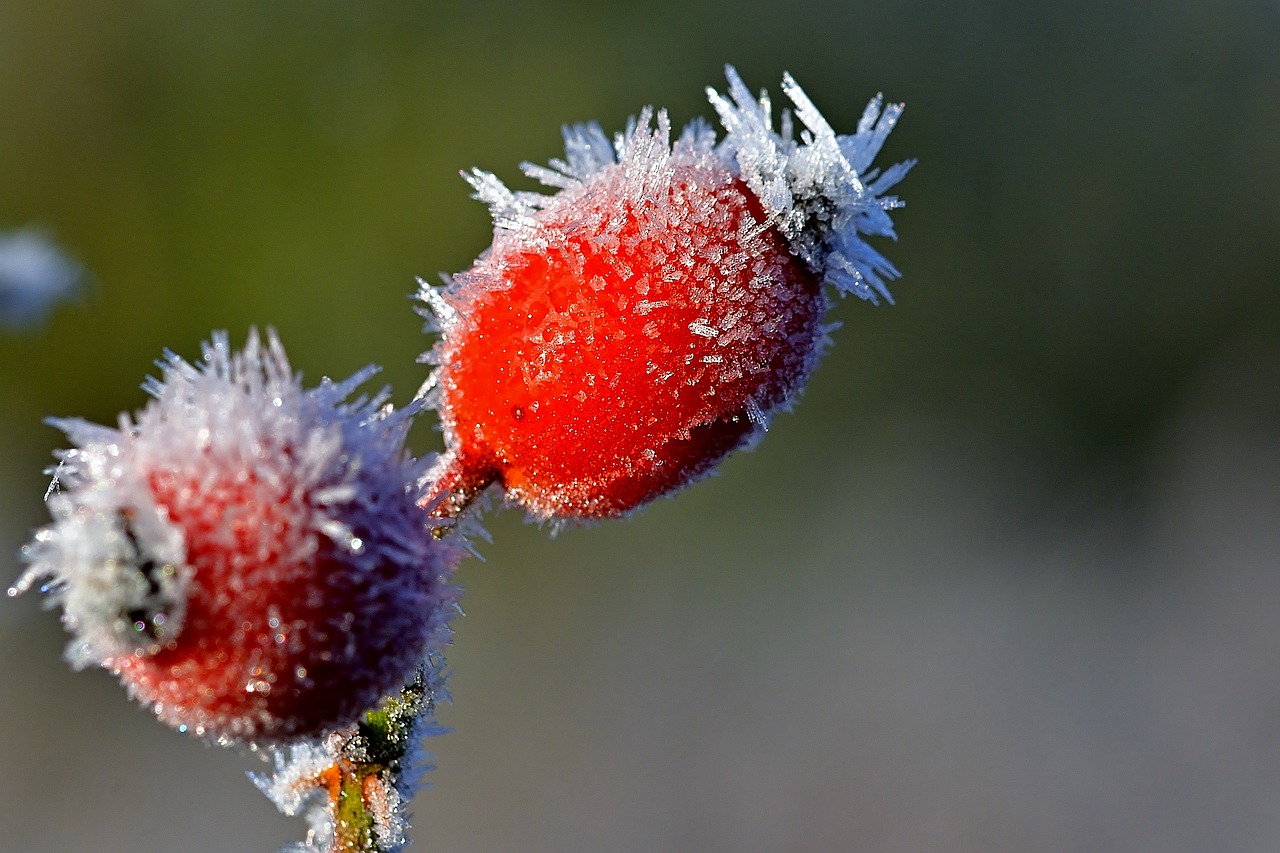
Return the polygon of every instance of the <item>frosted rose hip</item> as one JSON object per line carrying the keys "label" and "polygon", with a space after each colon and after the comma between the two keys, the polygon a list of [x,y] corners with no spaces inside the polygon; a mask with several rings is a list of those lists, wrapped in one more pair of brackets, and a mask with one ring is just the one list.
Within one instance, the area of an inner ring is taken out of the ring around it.
{"label": "frosted rose hip", "polygon": [[263,346],[254,335],[242,353],[232,353],[224,336],[216,336],[197,367],[171,355],[162,363],[163,378],[147,385],[154,399],[137,417],[114,430],[75,420],[57,422],[77,446],[62,453],[56,492],[49,501],[54,519],[24,551],[29,567],[14,590],[44,582],[73,636],[67,655],[75,666],[99,665],[116,672],[132,694],[174,727],[227,739],[271,740],[316,735],[347,723],[412,677],[424,655],[446,642],[456,594],[448,581],[458,554],[453,546],[433,539],[418,506],[422,466],[404,454],[403,441],[411,413],[382,407],[382,399],[345,401],[369,370],[341,383],[302,390],[274,336]]}
{"label": "frosted rose hip", "polygon": [[[459,280],[458,322],[442,355],[444,415],[462,469],[499,476],[508,494],[540,515],[610,515],[630,509],[695,477],[751,434],[763,414],[787,400],[809,372],[825,306],[817,279],[788,253],[778,233],[762,227],[761,208],[743,184],[724,172],[695,162],[674,166],[659,189],[639,188],[618,167],[594,180],[589,192],[565,190],[517,240],[500,233],[491,252]],[[530,249],[531,232],[547,244]]]}
{"label": "frosted rose hip", "polygon": [[666,114],[644,112],[632,131],[610,142],[595,124],[566,129],[566,159],[547,168],[525,165],[527,173],[560,190],[552,196],[510,192],[490,174],[476,171],[468,178],[494,214],[493,247],[442,291],[423,289],[443,337],[430,357],[438,365],[433,381],[449,447],[435,488],[448,497],[436,514],[455,513],[489,483],[499,482],[507,496],[540,518],[595,518],[621,514],[695,479],[762,429],[771,413],[791,401],[813,368],[824,334],[824,282],[871,300],[889,296],[883,281],[898,274],[860,235],[893,235],[887,211],[901,203],[882,193],[904,175],[910,163],[879,174],[869,165],[901,110],[872,101],[855,135],[839,138],[789,77],[783,83],[808,131],[800,143],[792,139],[789,115],[780,133],[772,129],[767,99],[755,100],[729,68],[731,100],[710,93],[728,134],[719,144],[704,124],[693,124],[671,145]]}

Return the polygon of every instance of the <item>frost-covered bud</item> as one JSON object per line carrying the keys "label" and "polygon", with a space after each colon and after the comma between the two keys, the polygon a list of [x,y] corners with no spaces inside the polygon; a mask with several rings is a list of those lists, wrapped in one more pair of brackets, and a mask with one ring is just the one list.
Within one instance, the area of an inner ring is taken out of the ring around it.
{"label": "frost-covered bud", "polygon": [[826,335],[824,282],[868,300],[890,299],[885,283],[898,273],[863,237],[895,235],[889,212],[902,203],[887,192],[912,166],[908,161],[881,172],[870,165],[902,110],[873,99],[852,136],[838,136],[789,75],[782,84],[805,128],[797,141],[789,112],[774,131],[768,98],[755,99],[729,67],[729,98],[708,92],[727,133],[720,142],[706,123],[692,123],[672,145],[667,114],[648,111],[612,141],[594,123],[565,129],[566,157],[547,168],[524,164],[525,173],[558,190],[552,195],[510,191],[492,175],[477,170],[467,177],[496,220],[493,245],[470,270],[456,275],[444,289],[421,291],[442,338],[426,359],[438,366],[428,387],[441,413],[448,450],[438,472],[437,491],[448,496],[436,514],[455,513],[488,485],[498,481],[509,498],[543,519],[598,518],[621,514],[702,475],[765,428],[772,413],[787,406],[806,382]]}
{"label": "frost-covered bud", "polygon": [[411,678],[426,654],[447,642],[456,593],[449,580],[458,556],[457,547],[434,538],[419,506],[423,465],[405,454],[403,443],[414,409],[394,411],[381,397],[347,400],[373,370],[304,391],[273,333],[264,344],[252,333],[244,350],[234,354],[220,333],[194,366],[169,353],[160,364],[163,377],[144,386],[154,399],[133,420],[123,415],[117,430],[77,420],[55,421],[76,446],[61,453],[49,505],[53,519],[23,551],[29,567],[10,594],[42,583],[72,636],[67,658],[77,667],[99,665],[116,673],[132,694],[172,727],[217,738],[265,741],[316,735],[354,722],[361,713]]}

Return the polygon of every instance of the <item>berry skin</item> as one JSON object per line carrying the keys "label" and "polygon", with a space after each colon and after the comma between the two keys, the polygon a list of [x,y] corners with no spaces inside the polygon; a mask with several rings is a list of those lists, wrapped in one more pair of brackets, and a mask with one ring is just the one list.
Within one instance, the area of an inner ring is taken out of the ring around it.
{"label": "berry skin", "polygon": [[790,77],[783,84],[808,130],[800,143],[793,140],[788,114],[779,133],[772,130],[768,99],[755,100],[730,68],[730,100],[709,92],[728,134],[719,144],[706,124],[691,124],[672,146],[666,113],[645,111],[630,132],[610,142],[595,124],[566,128],[566,159],[547,168],[525,165],[526,173],[559,190],[553,196],[510,192],[493,176],[478,170],[467,177],[496,219],[493,245],[470,270],[456,275],[443,291],[422,290],[442,338],[427,359],[436,364],[432,393],[441,414],[448,452],[436,470],[437,517],[456,514],[491,483],[500,483],[508,499],[540,519],[601,518],[624,514],[709,472],[724,456],[761,434],[773,412],[786,407],[804,386],[826,338],[824,282],[872,301],[889,295],[883,281],[898,274],[860,235],[894,236],[888,212],[902,203],[882,194],[911,168],[904,162],[882,174],[869,166],[902,109],[871,102],[854,136],[838,137]]}
{"label": "berry skin", "polygon": [[456,593],[448,581],[460,552],[433,537],[418,504],[423,466],[405,455],[402,444],[413,410],[392,411],[381,399],[345,401],[372,371],[303,391],[273,334],[264,345],[252,334],[244,352],[232,354],[224,335],[217,335],[196,367],[170,354],[161,364],[164,379],[147,383],[153,399],[134,422],[123,416],[118,431],[77,420],[56,422],[78,447],[62,453],[50,507],[54,519],[24,551],[29,567],[11,595],[40,582],[63,610],[63,621],[73,636],[67,656],[76,667],[98,665],[114,671],[132,694],[172,727],[223,740],[263,742],[315,736],[352,723],[383,696],[411,679],[425,655],[447,642]]}

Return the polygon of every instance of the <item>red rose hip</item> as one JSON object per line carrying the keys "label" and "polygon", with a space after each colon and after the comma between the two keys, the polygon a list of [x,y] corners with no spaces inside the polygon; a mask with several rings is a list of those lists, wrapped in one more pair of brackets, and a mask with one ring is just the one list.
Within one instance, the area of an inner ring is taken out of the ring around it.
{"label": "red rose hip", "polygon": [[881,175],[866,170],[901,108],[871,104],[854,137],[837,137],[789,77],[783,82],[808,130],[801,142],[792,141],[789,116],[780,135],[771,129],[767,100],[753,100],[730,68],[732,102],[711,94],[729,135],[718,144],[706,125],[692,124],[672,146],[666,114],[644,112],[632,131],[610,142],[594,124],[566,129],[566,158],[549,169],[525,165],[527,173],[560,190],[552,196],[510,192],[488,173],[474,172],[468,178],[495,215],[494,244],[471,269],[456,276],[442,292],[423,287],[442,339],[429,357],[437,366],[433,379],[448,446],[433,492],[447,496],[435,514],[454,515],[490,483],[500,483],[507,497],[541,519],[598,518],[622,514],[701,476],[763,429],[769,416],[796,396],[815,364],[824,334],[824,281],[874,301],[897,271],[859,236],[894,233],[887,212],[901,203],[882,195],[911,165],[903,163]]}

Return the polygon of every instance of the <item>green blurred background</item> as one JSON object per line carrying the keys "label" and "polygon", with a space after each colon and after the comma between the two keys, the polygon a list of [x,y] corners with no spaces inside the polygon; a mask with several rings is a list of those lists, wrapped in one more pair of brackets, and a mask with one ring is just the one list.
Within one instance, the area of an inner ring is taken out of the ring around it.
{"label": "green blurred background", "polygon": [[[439,3],[267,0],[219,3],[3,0],[0,4],[0,230],[39,224],[94,273],[93,286],[36,332],[0,336],[0,579],[17,576],[19,546],[43,518],[44,467],[62,438],[40,419],[71,414],[106,422],[145,403],[138,385],[166,346],[192,358],[211,329],[274,325],[308,381],[378,363],[402,401],[425,376],[413,357],[429,346],[408,299],[414,276],[463,269],[488,244],[489,220],[456,173],[479,165],[522,187],[516,164],[558,155],[561,123],[596,118],[613,131],[646,103],[669,107],[676,123],[711,114],[702,87],[723,85],[724,62],[775,94],[786,69],[846,132],[876,90],[909,106],[883,160],[921,159],[900,190],[897,307],[839,304],[837,341],[794,414],[780,417],[760,449],[726,463],[723,475],[625,521],[548,536],[510,512],[490,520],[495,542],[462,569],[467,617],[458,621],[447,734],[432,743],[439,766],[414,804],[416,849],[447,851],[1273,851],[1280,848],[1280,223],[1280,2],[858,2]],[[109,675],[68,671],[58,621],[33,596],[0,605],[0,846],[6,851],[266,851],[302,835],[241,777],[255,762],[172,734],[127,701]],[[440,436],[424,423],[415,447],[437,449]]]}

